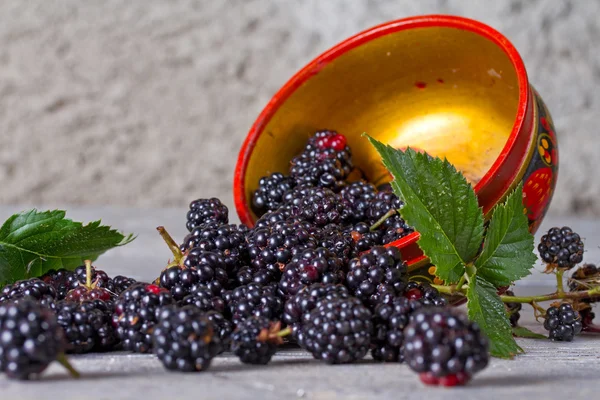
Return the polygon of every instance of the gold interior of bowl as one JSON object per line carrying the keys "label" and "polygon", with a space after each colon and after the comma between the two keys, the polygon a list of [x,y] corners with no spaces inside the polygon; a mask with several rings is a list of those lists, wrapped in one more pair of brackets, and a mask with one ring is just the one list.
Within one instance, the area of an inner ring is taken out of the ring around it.
{"label": "gold interior of bowl", "polygon": [[425,27],[388,34],[361,45],[336,58],[307,80],[280,106],[266,125],[256,144],[248,164],[245,179],[246,197],[250,201],[261,177],[273,172],[287,173],[290,159],[302,150],[307,138],[318,129],[330,129],[345,134],[352,149],[355,164],[361,168],[369,180],[377,184],[389,180],[377,154],[361,134],[365,132],[379,140],[401,148],[409,146],[423,150],[435,156],[446,157],[474,183],[478,182],[491,166],[504,146],[514,124],[519,98],[517,75],[507,55],[493,42],[472,32],[450,27]]}

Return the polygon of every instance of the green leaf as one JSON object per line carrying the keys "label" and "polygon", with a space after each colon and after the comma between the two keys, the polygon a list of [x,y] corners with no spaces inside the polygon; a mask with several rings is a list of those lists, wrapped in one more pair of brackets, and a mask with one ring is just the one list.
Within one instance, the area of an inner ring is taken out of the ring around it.
{"label": "green leaf", "polygon": [[36,209],[13,215],[7,219],[0,229],[0,283],[4,284],[31,277],[40,276],[51,269],[65,268],[72,269],[82,264],[85,259],[95,259],[101,254],[113,247],[125,245],[136,238],[132,235],[125,236],[108,226],[102,226],[100,221],[92,222],[86,225],[65,218],[65,211],[59,210],[39,212]]}
{"label": "green leaf", "polygon": [[494,357],[509,358],[524,351],[517,344],[513,338],[511,326],[502,301],[496,292],[496,288],[492,284],[477,276],[472,277],[468,287],[467,296],[468,301],[467,305],[469,318],[478,323],[482,330],[487,336],[490,342],[490,352]]}
{"label": "green leaf", "polygon": [[525,327],[518,326],[512,328],[512,332],[514,336],[524,338],[539,339],[543,339],[547,340],[548,338],[547,336],[533,332]]}
{"label": "green leaf", "polygon": [[423,153],[418,153],[411,149],[403,151],[388,146],[368,136],[370,141],[382,157],[383,163],[393,176],[392,186],[396,194],[405,201],[405,205],[400,211],[403,218],[421,234],[418,244],[436,267],[436,275],[445,281],[451,283],[457,282],[464,272],[466,264],[472,261],[478,252],[483,240],[483,215],[472,187],[455,167],[446,160],[435,158]]}
{"label": "green leaf", "polygon": [[529,231],[527,218],[523,212],[522,195],[522,188],[520,184],[508,197],[504,204],[495,207],[486,234],[483,251],[476,261],[477,275],[496,286],[508,286],[513,282],[529,275],[535,263],[537,258],[533,252],[534,248],[534,237]]}

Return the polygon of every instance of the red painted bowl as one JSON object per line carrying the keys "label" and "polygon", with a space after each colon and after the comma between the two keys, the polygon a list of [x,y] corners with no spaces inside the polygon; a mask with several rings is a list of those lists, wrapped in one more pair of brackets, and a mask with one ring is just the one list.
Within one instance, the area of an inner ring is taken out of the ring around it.
{"label": "red painted bowl", "polygon": [[[523,61],[512,44],[499,32],[477,21],[452,16],[432,15],[414,17],[385,23],[351,37],[322,54],[299,71],[276,93],[255,121],[240,151],[234,178],[234,193],[236,208],[242,222],[252,226],[257,218],[250,206],[253,193],[261,177],[274,172],[287,173],[290,159],[302,150],[307,138],[318,129],[332,129],[344,134],[353,152],[354,162],[372,183],[379,184],[390,179],[375,151],[361,134],[366,132],[380,140],[400,148],[411,146],[448,159],[472,182],[485,215],[520,182],[524,183],[524,211],[528,216],[532,233],[537,229],[549,205],[557,178],[558,162],[556,137],[550,115],[541,98],[529,83]],[[414,270],[428,262],[416,244],[420,233],[414,233],[392,244],[399,248]]]}

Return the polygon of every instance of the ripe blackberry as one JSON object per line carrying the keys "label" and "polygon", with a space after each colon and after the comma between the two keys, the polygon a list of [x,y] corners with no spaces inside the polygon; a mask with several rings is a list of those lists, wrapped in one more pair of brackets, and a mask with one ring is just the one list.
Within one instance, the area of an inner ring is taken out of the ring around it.
{"label": "ripe blackberry", "polygon": [[[91,277],[90,281],[95,287],[107,289],[109,291],[114,293],[114,284],[113,280],[109,277],[107,273],[102,270],[100,270],[93,266],[91,266]],[[70,288],[73,289],[79,286],[88,284],[87,275],[87,265],[85,262],[84,265],[79,266],[73,271],[75,276],[70,279]]]}
{"label": "ripe blackberry", "polygon": [[118,275],[113,278],[113,284],[114,292],[117,296],[137,282],[134,278],[132,278],[120,275]]}
{"label": "ripe blackberry", "polygon": [[224,316],[221,312],[215,311],[207,311],[204,315],[208,320],[212,322],[215,334],[220,340],[222,345],[222,351],[228,351],[230,348],[231,338],[234,328],[233,323]]}
{"label": "ripe blackberry", "polygon": [[232,335],[231,344],[231,351],[239,358],[242,363],[253,364],[267,364],[271,359],[277,350],[277,346],[282,343],[282,339],[276,335],[280,327],[280,323],[272,323],[268,318],[256,316],[253,316],[239,322],[236,327]]}
{"label": "ripe blackberry", "polygon": [[217,222],[223,224],[228,224],[228,209],[218,198],[211,198],[209,199],[198,199],[191,202],[189,206],[189,210],[187,214],[187,219],[186,228],[191,232],[196,227],[209,222]]}
{"label": "ripe blackberry", "polygon": [[341,198],[348,204],[352,213],[352,219],[355,223],[367,220],[367,212],[372,199],[374,199],[376,195],[376,188],[371,184],[361,180],[352,183],[343,188],[340,193]]}
{"label": "ripe blackberry", "polygon": [[209,368],[211,361],[222,350],[222,345],[211,321],[198,309],[192,306],[179,307],[164,307],[159,313],[159,318],[152,334],[153,344],[153,351],[166,369],[187,372],[203,371]]}
{"label": "ripe blackberry", "polygon": [[380,246],[372,248],[370,252],[351,260],[349,264],[349,270],[346,276],[347,285],[353,294],[355,296],[371,307],[375,307],[383,295],[388,294],[401,294],[406,287],[408,280],[407,266],[403,261],[399,250],[394,247],[387,248]]}
{"label": "ripe blackberry", "polygon": [[[377,222],[391,210],[398,210],[403,207],[404,203],[393,192],[383,191],[379,191],[370,202],[367,212],[368,221],[371,225]],[[386,228],[389,226],[393,225],[395,219],[400,219],[398,212],[385,220],[385,222],[381,225]]]}
{"label": "ripe blackberry", "polygon": [[227,304],[233,322],[236,324],[240,321],[254,315],[264,317],[270,320],[279,320],[282,314],[283,302],[277,292],[277,285],[273,283],[264,286],[255,283],[251,283],[247,285],[240,286],[224,294],[224,298]]}
{"label": "ripe blackberry", "polygon": [[183,306],[188,305],[194,306],[204,312],[215,311],[222,313],[226,311],[226,305],[224,300],[220,296],[216,296],[210,288],[204,285],[196,285],[191,288],[192,292],[181,300],[178,304]]}
{"label": "ripe blackberry", "polygon": [[374,331],[371,348],[371,354],[375,360],[387,362],[403,362],[402,347],[404,340],[403,330],[408,325],[411,314],[423,305],[418,301],[392,295],[386,295],[376,306],[373,313],[373,319]]}
{"label": "ripe blackberry", "polygon": [[276,210],[283,205],[284,199],[284,195],[295,186],[294,180],[279,173],[274,173],[270,175],[263,177],[259,180],[259,188],[253,193],[252,206],[256,214],[260,216],[266,212]]}
{"label": "ripe blackberry", "polygon": [[465,315],[451,308],[431,307],[422,307],[412,314],[409,324],[404,330],[404,345],[403,352],[404,358],[410,368],[419,374],[422,382],[428,384],[440,384],[446,386],[462,385],[468,382],[473,375],[486,367],[489,361],[488,342],[477,324],[469,321]]}
{"label": "ripe blackberry", "polygon": [[37,303],[33,298],[27,297],[15,302],[10,301],[0,304],[0,372],[4,372],[9,378],[22,380],[30,378],[43,372],[52,361],[59,360],[74,376],[78,375],[67,362],[63,355],[65,347],[64,333],[59,325],[53,312]]}
{"label": "ripe blackberry", "polygon": [[73,271],[70,271],[63,268],[58,270],[50,270],[39,279],[43,280],[46,283],[51,285],[55,288],[56,292],[56,300],[63,300],[66,296],[69,291],[75,287],[71,287],[73,281],[77,281]]}
{"label": "ripe blackberry", "polygon": [[319,187],[310,189],[295,212],[295,215],[300,219],[311,223],[317,226],[324,226],[328,224],[344,224],[350,220],[351,216],[351,210],[340,199],[335,193],[328,189]]}
{"label": "ripe blackberry", "polygon": [[572,341],[575,335],[579,334],[582,330],[581,316],[578,312],[574,310],[571,304],[564,303],[557,307],[553,306],[547,309],[544,324],[544,328],[549,331],[549,338],[554,341]]}
{"label": "ripe blackberry", "polygon": [[290,176],[294,181],[296,185],[305,185],[315,187],[327,188],[337,192],[343,188],[347,177],[350,171],[337,158],[335,152],[323,152],[315,156],[307,153],[303,153],[291,159]]}
{"label": "ripe blackberry", "polygon": [[351,237],[340,225],[330,224],[322,228],[318,233],[316,237],[318,246],[326,248],[333,252],[345,265],[348,262],[352,253],[353,245],[354,244]]}
{"label": "ripe blackberry", "polygon": [[436,289],[427,283],[411,281],[407,283],[407,284],[402,295],[411,300],[416,300],[426,306],[435,306],[439,307],[446,306],[448,303],[447,299]]}
{"label": "ripe blackberry", "polygon": [[239,269],[244,265],[249,264],[249,256],[245,237],[248,232],[248,228],[244,225],[212,223],[207,223],[193,229],[191,233],[186,236],[183,243],[179,248],[184,252],[189,249],[194,248],[198,248],[204,251],[210,251],[218,253],[222,256],[226,266],[226,270],[230,278],[234,279]]}
{"label": "ripe blackberry", "polygon": [[331,364],[350,363],[363,358],[368,353],[373,331],[371,313],[357,298],[332,298],[319,301],[316,307],[303,319],[302,328],[298,335],[298,343],[316,358]]}
{"label": "ripe blackberry", "polygon": [[[516,327],[520,318],[520,312],[522,308],[522,304],[520,303],[504,303],[507,312],[509,316],[510,322],[512,327]],[[505,291],[505,295],[510,296],[514,296],[514,292],[510,290]]]}
{"label": "ripe blackberry", "polygon": [[56,313],[58,324],[63,328],[66,338],[69,343],[67,351],[73,353],[85,353],[93,351],[103,351],[112,350],[119,340],[112,324],[113,303],[95,299],[97,300],[86,300],[79,303],[68,301],[62,301],[58,303]]}
{"label": "ripe blackberry", "polygon": [[383,245],[383,236],[384,232],[380,230],[371,231],[368,223],[360,222],[345,229],[345,234],[352,239],[351,257],[356,257],[361,253],[370,250],[373,246]]}
{"label": "ripe blackberry", "polygon": [[344,282],[345,275],[342,262],[336,255],[329,250],[324,248],[317,248],[315,249],[307,249],[295,255],[289,263],[285,267],[279,285],[279,289],[283,296],[287,298],[294,295],[305,287],[315,283],[334,284]]}
{"label": "ripe blackberry", "polygon": [[[100,285],[109,285],[114,290],[112,282],[104,272],[93,268],[91,264],[91,260],[86,260],[83,268],[86,272],[81,272],[81,267],[76,268],[74,276],[77,278],[75,281],[74,289],[70,290],[65,297],[65,300],[75,302],[79,302],[87,300],[92,300],[99,299],[105,301],[111,301],[116,295],[109,289]],[[85,279],[82,283],[79,279]]]}
{"label": "ripe blackberry", "polygon": [[113,325],[122,344],[124,350],[140,353],[146,353],[151,351],[152,347],[152,332],[157,322],[158,312],[163,306],[174,304],[174,301],[170,292],[155,285],[142,283],[136,283],[121,294],[115,303],[113,318]]}
{"label": "ripe blackberry", "polygon": [[55,309],[55,302],[57,298],[57,294],[55,288],[51,285],[37,278],[30,278],[32,279],[22,280],[5,286],[0,293],[0,304],[13,300],[20,299],[24,297],[30,297],[42,305],[51,309]]}
{"label": "ripe blackberry", "polygon": [[388,244],[400,239],[414,232],[414,229],[407,224],[403,219],[397,216],[393,216],[391,219],[389,224],[384,228],[380,228],[384,233],[382,239],[382,244]]}
{"label": "ripe blackberry", "polygon": [[345,136],[334,131],[326,130],[318,131],[310,138],[308,140],[303,153],[308,155],[309,157],[317,159],[332,158],[339,160],[347,175],[351,173],[353,168],[352,156],[350,147],[347,144],[347,140]]}
{"label": "ripe blackberry", "polygon": [[549,230],[547,234],[543,235],[538,246],[538,250],[543,261],[550,265],[548,267],[556,266],[563,269],[570,269],[583,260],[584,245],[579,235],[575,233],[568,227],[559,228],[555,227]]}

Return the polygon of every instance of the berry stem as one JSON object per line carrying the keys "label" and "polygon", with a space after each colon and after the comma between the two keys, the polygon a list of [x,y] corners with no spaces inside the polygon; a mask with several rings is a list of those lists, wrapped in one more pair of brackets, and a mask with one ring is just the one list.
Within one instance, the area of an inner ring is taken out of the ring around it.
{"label": "berry stem", "polygon": [[58,355],[57,360],[70,374],[73,378],[79,378],[80,376],[79,372],[71,365],[68,359],[64,353],[62,353]]}
{"label": "berry stem", "polygon": [[274,335],[280,338],[282,338],[288,336],[292,333],[292,328],[289,326],[282,330],[281,330]]}
{"label": "berry stem", "polygon": [[375,231],[380,226],[390,217],[397,213],[398,212],[394,209],[391,209],[385,214],[368,229],[371,231]]}
{"label": "berry stem", "polygon": [[183,254],[179,247],[175,241],[166,230],[162,225],[156,228],[163,239],[170,249],[173,254],[175,263],[180,263],[181,259],[183,258]]}
{"label": "berry stem", "polygon": [[85,260],[84,262],[86,269],[86,286],[88,289],[92,288],[92,261],[90,260]]}
{"label": "berry stem", "polygon": [[563,279],[564,269],[559,268],[556,272],[557,289],[557,293],[562,295],[564,292]]}

